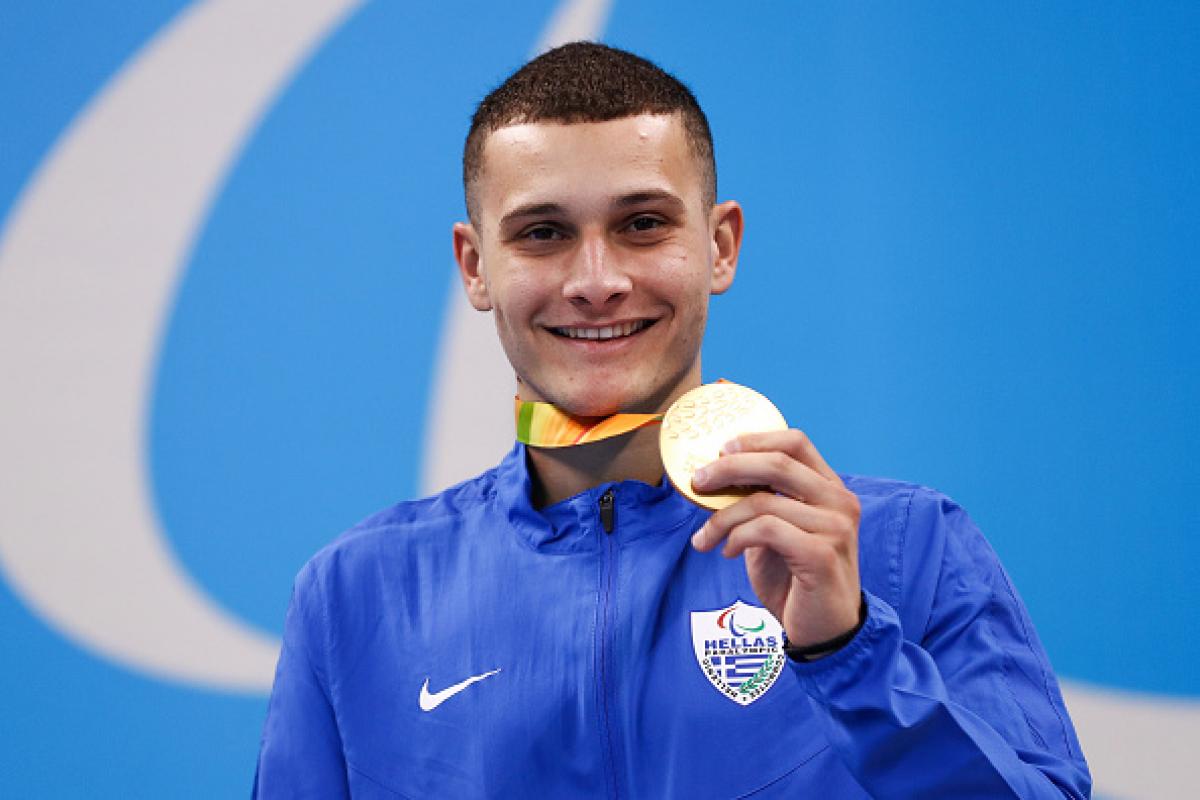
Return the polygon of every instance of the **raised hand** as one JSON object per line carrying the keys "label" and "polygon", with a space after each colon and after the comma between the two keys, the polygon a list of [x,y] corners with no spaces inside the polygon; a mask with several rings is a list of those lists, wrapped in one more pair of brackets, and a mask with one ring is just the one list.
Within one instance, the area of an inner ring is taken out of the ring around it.
{"label": "raised hand", "polygon": [[744,553],[747,572],[754,592],[785,629],[790,644],[801,647],[827,641],[850,631],[858,624],[861,598],[858,565],[858,529],[861,506],[802,431],[792,430],[743,435],[723,446],[720,457],[695,473],[692,484],[697,491],[712,492],[728,486],[760,486],[767,487],[714,514],[692,538],[695,549],[708,552],[724,542],[723,555],[732,558]]}

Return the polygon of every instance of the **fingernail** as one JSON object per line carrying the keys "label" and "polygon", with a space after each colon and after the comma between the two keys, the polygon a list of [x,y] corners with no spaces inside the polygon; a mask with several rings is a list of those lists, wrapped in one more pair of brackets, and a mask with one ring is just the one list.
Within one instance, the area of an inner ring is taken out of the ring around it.
{"label": "fingernail", "polygon": [[704,540],[704,526],[691,537],[691,543],[694,548],[699,549],[703,546]]}
{"label": "fingernail", "polygon": [[707,468],[701,467],[694,471],[692,481],[694,485],[701,485],[706,482],[708,476],[708,472]]}
{"label": "fingernail", "polygon": [[725,443],[721,449],[722,454],[731,454],[741,452],[741,446],[739,440],[735,438]]}

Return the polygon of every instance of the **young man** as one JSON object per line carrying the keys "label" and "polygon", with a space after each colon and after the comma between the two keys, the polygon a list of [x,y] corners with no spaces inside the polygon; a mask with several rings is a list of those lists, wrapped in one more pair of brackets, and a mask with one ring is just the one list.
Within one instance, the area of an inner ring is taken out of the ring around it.
{"label": "young man", "polygon": [[[903,483],[837,475],[800,430],[742,435],[694,479],[701,492],[736,485],[768,486],[714,515],[690,503],[664,479],[655,426],[581,446],[554,448],[518,445],[498,467],[433,498],[399,504],[359,525],[317,555],[297,577],[260,756],[256,792],[267,796],[460,797],[1086,797],[1090,778],[1051,670],[1024,609],[991,550],[960,507],[932,491]],[[687,88],[646,61],[599,45],[578,43],[551,51],[522,68],[479,105],[464,151],[464,181],[470,222],[454,226],[454,247],[469,300],[492,315],[523,399],[546,414],[596,419],[629,412],[658,413],[701,382],[700,351],[709,296],[728,289],[737,268],[744,216],[735,201],[719,203],[708,122]]]}

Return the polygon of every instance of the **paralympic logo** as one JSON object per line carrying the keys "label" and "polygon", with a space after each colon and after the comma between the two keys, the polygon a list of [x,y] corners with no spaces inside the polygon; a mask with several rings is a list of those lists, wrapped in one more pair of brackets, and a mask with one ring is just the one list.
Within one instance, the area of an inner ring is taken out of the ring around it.
{"label": "paralympic logo", "polygon": [[755,633],[763,631],[766,626],[765,620],[759,620],[757,627],[744,627],[740,629],[736,626],[735,617],[735,608],[731,607],[722,613],[718,618],[717,623],[720,628],[729,630],[732,636],[737,637],[743,637],[747,633]]}

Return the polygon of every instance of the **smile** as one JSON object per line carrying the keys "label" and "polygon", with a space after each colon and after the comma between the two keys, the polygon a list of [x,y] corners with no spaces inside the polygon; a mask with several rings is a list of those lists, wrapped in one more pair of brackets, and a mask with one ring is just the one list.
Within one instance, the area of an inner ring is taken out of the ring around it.
{"label": "smile", "polygon": [[630,336],[647,328],[653,324],[654,320],[638,320],[629,322],[599,327],[549,327],[550,331],[559,336],[574,339],[607,340]]}

